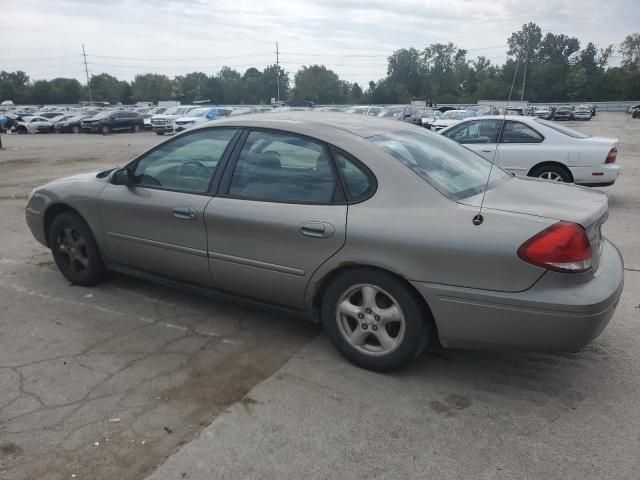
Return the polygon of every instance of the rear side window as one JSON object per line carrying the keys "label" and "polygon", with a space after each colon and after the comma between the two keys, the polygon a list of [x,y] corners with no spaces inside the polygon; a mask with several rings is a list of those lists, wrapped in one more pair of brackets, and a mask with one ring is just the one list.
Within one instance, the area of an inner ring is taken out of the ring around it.
{"label": "rear side window", "polygon": [[539,143],[543,141],[544,137],[536,131],[524,123],[513,121],[506,121],[501,138],[501,143]]}
{"label": "rear side window", "polygon": [[332,153],[338,169],[345,185],[348,199],[353,202],[363,201],[374,193],[376,186],[374,176],[363,169],[351,156],[337,149],[333,148]]}
{"label": "rear side window", "polygon": [[249,134],[241,151],[231,179],[229,195],[233,197],[275,202],[324,204],[333,203],[336,193],[337,181],[328,155],[322,145],[306,138],[282,133],[258,131],[254,131]]}

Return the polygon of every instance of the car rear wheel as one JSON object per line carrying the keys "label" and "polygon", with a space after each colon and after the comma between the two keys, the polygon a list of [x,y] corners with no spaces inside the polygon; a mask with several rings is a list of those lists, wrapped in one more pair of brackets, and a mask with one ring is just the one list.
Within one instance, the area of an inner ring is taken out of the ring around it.
{"label": "car rear wheel", "polygon": [[327,288],[323,297],[321,313],[325,330],[337,349],[350,361],[360,367],[376,371],[389,371],[402,367],[414,359],[426,346],[431,336],[433,322],[424,305],[402,280],[382,271],[365,268],[350,270],[336,277]]}
{"label": "car rear wheel", "polygon": [[140,125],[137,124],[133,126],[133,131],[134,133],[138,133],[142,130],[141,129]]}
{"label": "car rear wheel", "polygon": [[160,136],[164,135],[164,132],[158,131],[156,131],[156,134]]}
{"label": "car rear wheel", "polygon": [[548,165],[539,167],[532,172],[530,176],[547,180],[554,181],[569,183],[571,182],[571,178],[569,173],[566,168],[554,165]]}
{"label": "car rear wheel", "polygon": [[99,248],[92,233],[86,223],[77,214],[66,212],[57,216],[53,221],[50,229],[49,244],[56,264],[63,275],[73,284],[88,286],[94,285],[103,280],[106,270],[100,254]]}
{"label": "car rear wheel", "polygon": [[101,128],[101,133],[105,135],[110,133],[110,127],[107,125],[103,125]]}
{"label": "car rear wheel", "polygon": [[72,133],[77,134],[81,133],[80,132],[80,127],[78,126],[73,126],[72,129]]}

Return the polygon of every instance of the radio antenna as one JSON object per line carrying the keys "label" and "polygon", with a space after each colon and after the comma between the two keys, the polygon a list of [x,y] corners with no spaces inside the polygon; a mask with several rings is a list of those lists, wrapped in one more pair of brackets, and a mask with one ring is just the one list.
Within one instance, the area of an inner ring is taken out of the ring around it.
{"label": "radio antenna", "polygon": [[478,214],[474,216],[472,221],[475,226],[478,226],[482,224],[484,220],[482,213],[482,211],[488,187],[498,151],[500,138],[506,122],[506,112],[511,100],[512,95],[520,61],[520,56],[518,56],[512,81],[506,106],[504,107],[503,117],[500,129],[498,131],[498,138],[496,138],[496,149],[494,150],[489,172],[482,196]]}

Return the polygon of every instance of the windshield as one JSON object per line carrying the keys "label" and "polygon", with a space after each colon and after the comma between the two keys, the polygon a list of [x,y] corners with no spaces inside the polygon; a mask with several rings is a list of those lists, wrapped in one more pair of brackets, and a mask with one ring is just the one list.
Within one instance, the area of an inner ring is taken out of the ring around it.
{"label": "windshield", "polygon": [[453,119],[454,120],[462,120],[469,117],[473,116],[473,114],[463,110],[452,110],[445,112],[440,118],[440,119],[445,120]]}
{"label": "windshield", "polygon": [[[381,148],[412,170],[444,195],[453,200],[457,200],[482,193],[488,182],[491,189],[498,182],[511,178],[509,174],[495,166],[491,169],[491,163],[472,151],[444,137],[416,129],[416,131],[401,131],[373,136],[367,139]],[[491,181],[487,181],[491,170]]]}
{"label": "windshield", "polygon": [[572,129],[562,126],[558,125],[557,123],[553,123],[549,121],[537,118],[533,120],[548,127],[558,132],[577,139],[581,139],[590,138],[590,136]]}
{"label": "windshield", "polygon": [[396,117],[404,112],[404,108],[395,108],[393,109],[383,109],[376,115],[379,117]]}
{"label": "windshield", "polygon": [[199,117],[206,116],[204,115],[212,109],[208,107],[206,108],[201,108],[193,110],[188,113],[188,116],[193,117]]}
{"label": "windshield", "polygon": [[169,115],[173,115],[179,113],[181,110],[181,108],[177,107],[173,107],[164,111],[164,114]]}
{"label": "windshield", "polygon": [[94,118],[101,119],[101,118],[105,118],[109,116],[114,112],[111,111],[104,111],[95,115]]}

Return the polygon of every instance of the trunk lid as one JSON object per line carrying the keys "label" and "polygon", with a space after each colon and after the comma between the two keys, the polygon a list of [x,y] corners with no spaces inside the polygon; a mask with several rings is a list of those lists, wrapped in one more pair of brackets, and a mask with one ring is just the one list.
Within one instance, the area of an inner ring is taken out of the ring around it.
{"label": "trunk lid", "polygon": [[[512,178],[499,184],[487,191],[484,203],[483,210],[498,210],[537,216],[557,220],[563,220],[579,224],[584,228],[590,241],[592,249],[593,271],[597,268],[602,244],[601,237],[601,228],[608,216],[608,197],[604,193],[583,187],[533,178]],[[482,194],[459,200],[462,204],[479,207],[482,200]]]}

